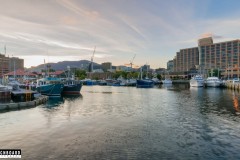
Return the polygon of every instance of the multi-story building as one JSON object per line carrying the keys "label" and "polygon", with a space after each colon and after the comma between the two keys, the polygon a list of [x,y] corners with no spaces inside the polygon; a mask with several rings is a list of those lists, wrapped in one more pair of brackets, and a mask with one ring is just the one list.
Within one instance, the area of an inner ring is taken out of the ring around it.
{"label": "multi-story building", "polygon": [[[218,69],[222,71],[226,70],[231,73],[227,73],[232,77],[239,77],[240,75],[239,69],[240,63],[240,40],[231,40],[233,41],[229,41],[217,43],[211,43],[203,45],[199,44],[199,49],[200,53],[199,60],[199,65],[201,69],[206,70],[214,69]],[[226,76],[226,72],[225,71],[224,76]]]}
{"label": "multi-story building", "polygon": [[182,49],[178,52],[177,53],[176,60],[176,64],[173,65],[176,65],[175,70],[176,68],[175,72],[180,72],[189,71],[191,69],[197,67],[195,66],[199,64],[199,55],[198,48],[197,47],[191,48]]}
{"label": "multi-story building", "polygon": [[106,63],[102,63],[102,68],[104,72],[107,72],[108,70],[112,70],[112,63],[110,62],[104,62]]}
{"label": "multi-story building", "polygon": [[168,72],[172,72],[174,69],[174,61],[173,60],[169,60],[167,63],[167,68]]}
{"label": "multi-story building", "polygon": [[[235,40],[223,42],[215,43],[213,43],[212,37],[208,37],[208,38],[199,39],[198,43],[198,47],[182,49],[178,52],[176,54],[175,58],[173,59],[174,67],[174,71],[177,72],[185,72],[189,71],[193,68],[195,68],[201,71],[205,71],[205,72],[211,69],[218,69],[223,71],[224,70],[228,71],[228,74],[233,77],[239,77],[240,75],[240,40]],[[223,73],[226,77],[227,72]]]}
{"label": "multi-story building", "polygon": [[10,72],[18,69],[23,70],[24,68],[24,60],[17,57],[12,57],[10,58],[9,59],[9,70]]}
{"label": "multi-story building", "polygon": [[9,58],[2,54],[0,54],[0,78],[5,74],[9,72]]}
{"label": "multi-story building", "polygon": [[15,70],[19,70],[17,69],[23,70],[24,68],[24,60],[16,57],[11,57],[11,58],[4,56],[6,55],[0,54],[0,77],[1,77],[5,74]]}

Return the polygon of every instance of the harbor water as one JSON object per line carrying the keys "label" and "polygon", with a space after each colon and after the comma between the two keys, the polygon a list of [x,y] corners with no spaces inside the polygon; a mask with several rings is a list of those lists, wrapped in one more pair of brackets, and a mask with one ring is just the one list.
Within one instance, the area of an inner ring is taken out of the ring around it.
{"label": "harbor water", "polygon": [[235,91],[217,88],[191,88],[187,85],[181,84],[182,85],[162,86],[149,89],[144,89],[132,87],[84,86],[81,91],[81,95],[72,97],[52,98],[46,104],[33,108],[10,112],[0,113],[0,139],[1,149],[22,149],[22,159],[135,159],[172,159],[176,160],[195,159],[240,159],[240,111],[239,107],[240,99],[240,93]]}

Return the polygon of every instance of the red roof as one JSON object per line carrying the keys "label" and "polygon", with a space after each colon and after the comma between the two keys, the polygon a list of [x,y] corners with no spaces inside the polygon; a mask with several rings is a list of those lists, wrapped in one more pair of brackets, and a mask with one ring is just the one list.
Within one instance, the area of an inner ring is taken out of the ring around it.
{"label": "red roof", "polygon": [[23,75],[30,76],[35,76],[37,75],[30,72],[26,72],[23,70],[19,69],[14,72],[15,71],[13,71],[3,75],[8,76],[15,76],[13,75],[20,76],[25,76]]}
{"label": "red roof", "polygon": [[64,71],[54,71],[56,72],[51,72],[48,74],[53,75],[62,75],[60,74],[64,73]]}

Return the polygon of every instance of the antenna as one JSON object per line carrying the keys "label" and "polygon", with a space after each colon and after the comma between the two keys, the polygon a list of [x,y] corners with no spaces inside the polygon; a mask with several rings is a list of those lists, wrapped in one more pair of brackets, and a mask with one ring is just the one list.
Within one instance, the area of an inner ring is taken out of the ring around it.
{"label": "antenna", "polygon": [[6,46],[5,44],[4,48],[5,58],[6,56]]}

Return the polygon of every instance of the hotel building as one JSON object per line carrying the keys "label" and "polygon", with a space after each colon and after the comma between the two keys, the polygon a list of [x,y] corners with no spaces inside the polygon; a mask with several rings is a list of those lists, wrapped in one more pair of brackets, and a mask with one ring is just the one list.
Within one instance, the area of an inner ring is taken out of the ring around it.
{"label": "hotel building", "polygon": [[223,76],[238,77],[240,77],[240,40],[235,40],[223,42],[215,43],[213,43],[212,37],[208,37],[208,38],[199,39],[198,42],[198,47],[183,49],[182,49],[178,52],[173,60],[174,62],[174,71],[177,72],[186,72],[190,70],[192,68],[196,68],[200,71],[205,71],[205,72],[211,69],[218,69],[222,71]]}

